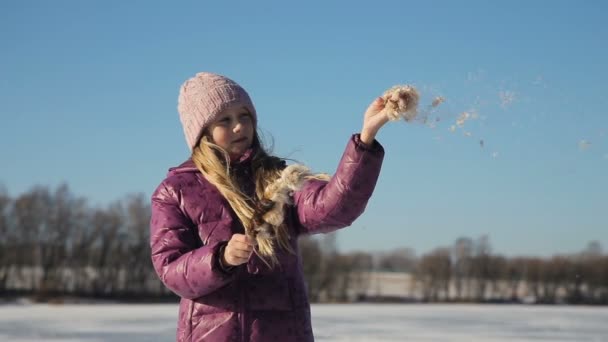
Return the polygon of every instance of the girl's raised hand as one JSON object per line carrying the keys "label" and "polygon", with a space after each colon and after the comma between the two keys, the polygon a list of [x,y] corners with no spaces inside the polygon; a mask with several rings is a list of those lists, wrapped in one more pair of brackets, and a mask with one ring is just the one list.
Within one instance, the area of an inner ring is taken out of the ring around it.
{"label": "girl's raised hand", "polygon": [[233,266],[237,266],[247,262],[249,258],[253,251],[256,241],[252,238],[246,235],[240,234],[234,234],[229,241],[224,250],[222,257],[222,261],[224,265]]}
{"label": "girl's raised hand", "polygon": [[380,97],[378,97],[372,102],[365,112],[363,126],[360,137],[362,142],[368,145],[372,144],[374,140],[376,135],[382,126],[388,122],[389,118],[387,114],[383,111],[385,105],[385,101]]}

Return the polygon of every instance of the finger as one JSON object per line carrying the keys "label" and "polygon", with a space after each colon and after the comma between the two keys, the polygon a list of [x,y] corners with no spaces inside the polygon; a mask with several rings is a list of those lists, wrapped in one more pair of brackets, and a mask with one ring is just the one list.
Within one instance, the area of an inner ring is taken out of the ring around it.
{"label": "finger", "polygon": [[247,259],[235,257],[226,257],[226,262],[231,265],[233,266],[237,266],[242,264],[246,262],[247,260]]}
{"label": "finger", "polygon": [[250,236],[247,236],[246,234],[245,239],[246,237],[246,243],[252,246],[257,246],[257,240],[254,238]]}
{"label": "finger", "polygon": [[248,262],[249,258],[249,256],[248,256],[232,255],[234,256],[226,257],[227,262],[233,265],[239,265]]}
{"label": "finger", "polygon": [[257,241],[254,238],[247,235],[239,234],[234,234],[231,239],[232,240],[247,244],[252,246],[257,245]]}
{"label": "finger", "polygon": [[366,115],[374,114],[379,112],[384,108],[385,104],[385,102],[382,97],[377,97],[369,106],[367,110],[366,111]]}
{"label": "finger", "polygon": [[245,242],[246,240],[246,235],[242,234],[233,234],[230,240],[232,241]]}
{"label": "finger", "polygon": [[246,260],[250,257],[251,253],[252,252],[240,251],[231,251],[233,252],[229,253],[230,257],[237,259],[242,259]]}
{"label": "finger", "polygon": [[248,251],[252,251],[254,247],[246,243],[237,241],[232,241],[234,242],[229,243],[229,248],[236,250]]}

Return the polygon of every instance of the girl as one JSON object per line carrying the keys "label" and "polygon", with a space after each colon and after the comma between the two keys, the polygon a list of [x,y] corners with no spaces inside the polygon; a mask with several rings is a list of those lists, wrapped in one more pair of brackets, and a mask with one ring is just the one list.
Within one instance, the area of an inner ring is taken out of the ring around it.
{"label": "girl", "polygon": [[331,178],[307,173],[304,169],[287,167],[284,160],[268,154],[261,145],[257,132],[257,113],[247,92],[235,82],[223,76],[209,73],[198,73],[181,86],[178,102],[178,110],[191,157],[182,164],[169,170],[168,174],[152,195],[152,213],[150,229],[151,258],[157,273],[164,285],[181,297],[176,341],[313,341],[309,302],[307,297],[297,239],[300,234],[326,233],[348,226],[363,212],[376,184],[384,154],[383,148],[375,139],[377,132],[389,119],[383,111],[384,101],[378,97],[365,112],[362,131],[350,138],[335,175]]}

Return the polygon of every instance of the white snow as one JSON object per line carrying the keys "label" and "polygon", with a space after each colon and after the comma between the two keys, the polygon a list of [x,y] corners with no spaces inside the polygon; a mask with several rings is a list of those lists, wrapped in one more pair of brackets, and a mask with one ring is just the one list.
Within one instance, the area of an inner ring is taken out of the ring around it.
{"label": "white snow", "polygon": [[[490,341],[608,341],[608,308],[602,307],[499,305],[371,304],[349,304],[337,305],[319,304],[312,306],[313,325],[317,341]],[[74,304],[54,305],[32,304],[0,304],[0,341],[30,342],[37,341],[81,341],[85,342],[102,341],[174,341],[177,314],[177,304]]]}

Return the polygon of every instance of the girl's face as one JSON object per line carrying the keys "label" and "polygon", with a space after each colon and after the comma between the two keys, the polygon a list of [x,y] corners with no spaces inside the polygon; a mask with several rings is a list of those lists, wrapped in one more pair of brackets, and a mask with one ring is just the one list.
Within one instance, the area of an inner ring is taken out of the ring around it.
{"label": "girl's face", "polygon": [[245,107],[229,107],[217,116],[216,120],[210,125],[210,135],[212,142],[226,150],[229,154],[232,160],[241,156],[252,145],[254,133],[254,126],[252,116]]}

